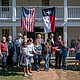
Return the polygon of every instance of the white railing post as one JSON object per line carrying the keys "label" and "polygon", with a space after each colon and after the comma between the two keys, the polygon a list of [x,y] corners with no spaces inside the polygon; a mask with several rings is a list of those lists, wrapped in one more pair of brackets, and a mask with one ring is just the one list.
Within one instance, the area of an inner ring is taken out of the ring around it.
{"label": "white railing post", "polygon": [[67,26],[65,24],[63,28],[63,32],[64,36],[63,39],[66,43],[67,45]]}
{"label": "white railing post", "polygon": [[16,38],[16,26],[11,27],[14,29],[12,29],[13,31],[13,40],[17,39]]}
{"label": "white railing post", "polygon": [[12,17],[12,21],[16,21],[16,0],[12,0],[12,13],[13,13]]}
{"label": "white railing post", "polygon": [[[15,41],[16,37],[16,26],[11,27],[14,29],[12,29],[13,31],[13,41]],[[13,59],[15,63],[16,61],[16,51],[15,49],[14,56],[13,58],[15,59]]]}
{"label": "white railing post", "polygon": [[67,7],[67,0],[64,0],[64,21],[68,22],[67,21],[68,14]]}

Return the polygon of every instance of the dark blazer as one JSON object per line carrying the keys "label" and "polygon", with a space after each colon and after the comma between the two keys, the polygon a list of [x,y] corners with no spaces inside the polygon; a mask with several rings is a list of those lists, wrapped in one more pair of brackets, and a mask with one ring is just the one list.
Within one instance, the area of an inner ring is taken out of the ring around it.
{"label": "dark blazer", "polygon": [[47,42],[52,46],[54,45],[50,38],[46,40],[48,41]]}
{"label": "dark blazer", "polygon": [[10,44],[9,41],[7,41],[8,46],[8,50],[12,50],[12,54],[14,54],[15,49],[13,40]]}

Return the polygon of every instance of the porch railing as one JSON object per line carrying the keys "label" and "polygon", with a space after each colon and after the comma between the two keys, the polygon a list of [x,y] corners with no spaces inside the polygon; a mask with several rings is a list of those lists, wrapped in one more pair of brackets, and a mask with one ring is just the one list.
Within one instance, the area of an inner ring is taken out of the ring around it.
{"label": "porch railing", "polygon": [[[5,19],[9,20],[7,19],[12,19],[13,15],[14,15],[13,12],[13,7],[11,6],[0,6],[0,20],[7,20]],[[80,19],[80,6],[68,6],[67,10],[68,14],[67,12],[68,16],[67,19],[72,20],[72,19],[75,20]],[[57,20],[63,20],[64,18],[64,6],[55,6],[56,8],[56,14],[55,15]],[[47,6],[26,6],[24,7],[30,8],[35,7],[36,9],[36,19],[42,19],[42,10],[43,8],[47,8]],[[20,19],[21,17],[21,6],[16,6],[16,19]],[[50,7],[52,7],[51,5]]]}
{"label": "porch railing", "polygon": [[75,20],[80,19],[80,6],[68,6],[68,19],[72,19],[74,20],[77,19]]}
{"label": "porch railing", "polygon": [[5,19],[9,20],[7,19],[12,19],[12,6],[0,6],[0,19],[3,20],[7,20]]}
{"label": "porch railing", "polygon": [[[64,17],[64,7],[62,6],[56,6],[56,15],[55,13],[56,19],[63,19]],[[44,6],[34,6],[36,9],[36,18],[40,18],[38,19],[42,18],[42,9],[44,8],[48,8]],[[21,6],[17,6],[16,9],[16,11],[17,15],[16,16],[18,20],[21,16]],[[28,7],[30,6],[28,6],[24,6],[27,8],[33,8],[33,6]],[[50,7],[52,7],[51,5]]]}

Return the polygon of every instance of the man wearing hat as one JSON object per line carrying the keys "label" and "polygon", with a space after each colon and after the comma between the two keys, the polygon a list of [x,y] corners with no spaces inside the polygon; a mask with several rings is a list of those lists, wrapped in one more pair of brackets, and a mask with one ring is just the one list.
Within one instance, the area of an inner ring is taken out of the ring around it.
{"label": "man wearing hat", "polygon": [[20,33],[18,33],[18,36],[16,40],[15,41],[16,50],[17,56],[17,64],[19,67],[20,63],[20,48],[23,41],[22,36],[22,34]]}

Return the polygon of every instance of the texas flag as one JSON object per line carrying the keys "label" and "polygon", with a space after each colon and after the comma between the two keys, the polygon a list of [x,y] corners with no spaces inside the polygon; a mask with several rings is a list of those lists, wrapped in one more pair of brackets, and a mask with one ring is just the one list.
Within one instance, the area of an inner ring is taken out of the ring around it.
{"label": "texas flag", "polygon": [[43,18],[44,24],[44,32],[46,33],[51,32],[55,32],[55,7],[51,7],[53,8],[42,9]]}

